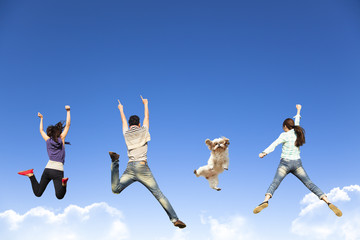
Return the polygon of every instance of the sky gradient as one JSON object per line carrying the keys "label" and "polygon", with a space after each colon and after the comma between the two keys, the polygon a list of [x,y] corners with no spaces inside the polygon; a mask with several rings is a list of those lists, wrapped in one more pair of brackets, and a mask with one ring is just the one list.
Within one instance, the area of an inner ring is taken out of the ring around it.
{"label": "sky gradient", "polygon": [[[0,5],[0,99],[2,103],[0,158],[2,162],[0,193],[0,231],[9,239],[21,239],[20,230],[35,235],[42,224],[50,224],[44,237],[56,235],[60,239],[98,239],[99,229],[111,239],[265,239],[302,239],[307,232],[309,239],[360,239],[360,232],[350,226],[360,226],[360,209],[354,202],[359,200],[359,129],[360,45],[360,2],[355,0],[343,1],[237,1],[87,1],[49,1],[1,0]],[[189,226],[181,231],[174,228],[153,196],[140,183],[135,183],[117,196],[111,192],[109,150],[120,153],[120,172],[126,167],[127,157],[116,99],[123,103],[126,116],[136,114],[143,118],[143,106],[139,95],[149,99],[150,119],[149,165],[161,189],[173,206],[179,217]],[[296,114],[295,104],[303,104],[301,125],[306,131],[306,144],[300,149],[303,165],[311,179],[326,193],[333,193],[328,197],[343,210],[344,217],[338,218],[320,201],[311,200],[308,189],[291,174],[284,179],[267,209],[257,215],[252,214],[253,208],[261,202],[279,163],[281,147],[262,159],[257,156],[281,134],[283,120]],[[39,180],[48,159],[45,143],[39,132],[38,111],[44,115],[44,128],[66,118],[65,105],[71,105],[72,123],[67,139],[72,145],[66,147],[65,177],[69,177],[67,194],[63,200],[57,200],[51,182],[41,198],[34,197],[28,178],[17,175],[18,171],[33,168]],[[194,177],[193,170],[206,163],[210,154],[205,144],[205,138],[213,139],[221,136],[229,138],[230,167],[220,177],[220,193],[210,189],[206,180]],[[28,219],[20,222],[18,230],[9,223],[27,213]],[[305,208],[312,210],[302,213]]]}

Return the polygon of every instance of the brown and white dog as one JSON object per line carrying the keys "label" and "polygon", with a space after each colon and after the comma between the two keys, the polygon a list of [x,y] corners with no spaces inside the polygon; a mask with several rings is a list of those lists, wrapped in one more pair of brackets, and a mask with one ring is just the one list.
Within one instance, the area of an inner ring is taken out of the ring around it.
{"label": "brown and white dog", "polygon": [[203,176],[209,181],[210,187],[218,191],[222,190],[217,187],[218,183],[218,175],[224,171],[224,170],[228,170],[229,163],[228,146],[230,144],[229,139],[223,137],[221,138],[217,138],[212,141],[207,138],[205,142],[211,151],[211,155],[208,161],[208,165],[203,166],[194,171],[196,177]]}

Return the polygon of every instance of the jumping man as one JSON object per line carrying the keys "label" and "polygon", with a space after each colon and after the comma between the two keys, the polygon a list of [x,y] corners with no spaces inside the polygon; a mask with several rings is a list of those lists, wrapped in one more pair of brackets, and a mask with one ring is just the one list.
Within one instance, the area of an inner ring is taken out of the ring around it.
{"label": "jumping man", "polygon": [[148,100],[141,97],[145,110],[143,126],[140,125],[140,119],[137,115],[130,116],[128,124],[123,109],[123,105],[119,102],[118,106],[121,116],[124,136],[128,151],[129,160],[126,169],[119,180],[119,155],[114,152],[109,152],[112,161],[111,166],[111,181],[113,193],[118,194],[124,190],[128,186],[134,182],[137,181],[144,185],[154,196],[159,202],[166,212],[174,226],[181,228],[186,228],[186,224],[179,220],[175,212],[167,198],[162,193],[157,184],[147,163],[147,152],[148,146],[147,142],[150,141],[149,126],[149,121]]}

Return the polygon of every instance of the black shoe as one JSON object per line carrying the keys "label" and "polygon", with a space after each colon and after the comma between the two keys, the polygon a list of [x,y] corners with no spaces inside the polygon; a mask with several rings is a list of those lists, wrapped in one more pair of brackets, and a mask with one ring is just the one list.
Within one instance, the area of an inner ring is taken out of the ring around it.
{"label": "black shoe", "polygon": [[117,161],[119,161],[119,154],[118,154],[114,152],[109,152],[110,157],[112,161],[112,162]]}

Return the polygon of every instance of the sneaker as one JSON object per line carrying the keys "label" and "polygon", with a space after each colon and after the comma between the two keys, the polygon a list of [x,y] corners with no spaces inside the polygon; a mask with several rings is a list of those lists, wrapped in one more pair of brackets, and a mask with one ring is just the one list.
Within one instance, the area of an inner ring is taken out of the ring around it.
{"label": "sneaker", "polygon": [[119,154],[118,154],[114,152],[109,152],[110,157],[112,161],[112,162],[120,160],[119,159]]}
{"label": "sneaker", "polygon": [[62,184],[66,186],[67,182],[69,178],[62,178]]}
{"label": "sneaker", "polygon": [[336,206],[331,203],[328,203],[329,208],[337,215],[335,216],[341,217],[342,215],[341,209],[340,211]]}
{"label": "sneaker", "polygon": [[177,220],[177,221],[173,223],[175,227],[177,227],[181,228],[181,229],[186,227],[186,224],[179,220]]}
{"label": "sneaker", "polygon": [[263,202],[256,207],[253,211],[254,214],[256,214],[260,212],[267,207],[268,207],[268,201],[264,202]]}
{"label": "sneaker", "polygon": [[28,169],[30,170],[27,170],[23,171],[17,173],[20,175],[26,175],[32,173],[33,175],[33,169]]}

